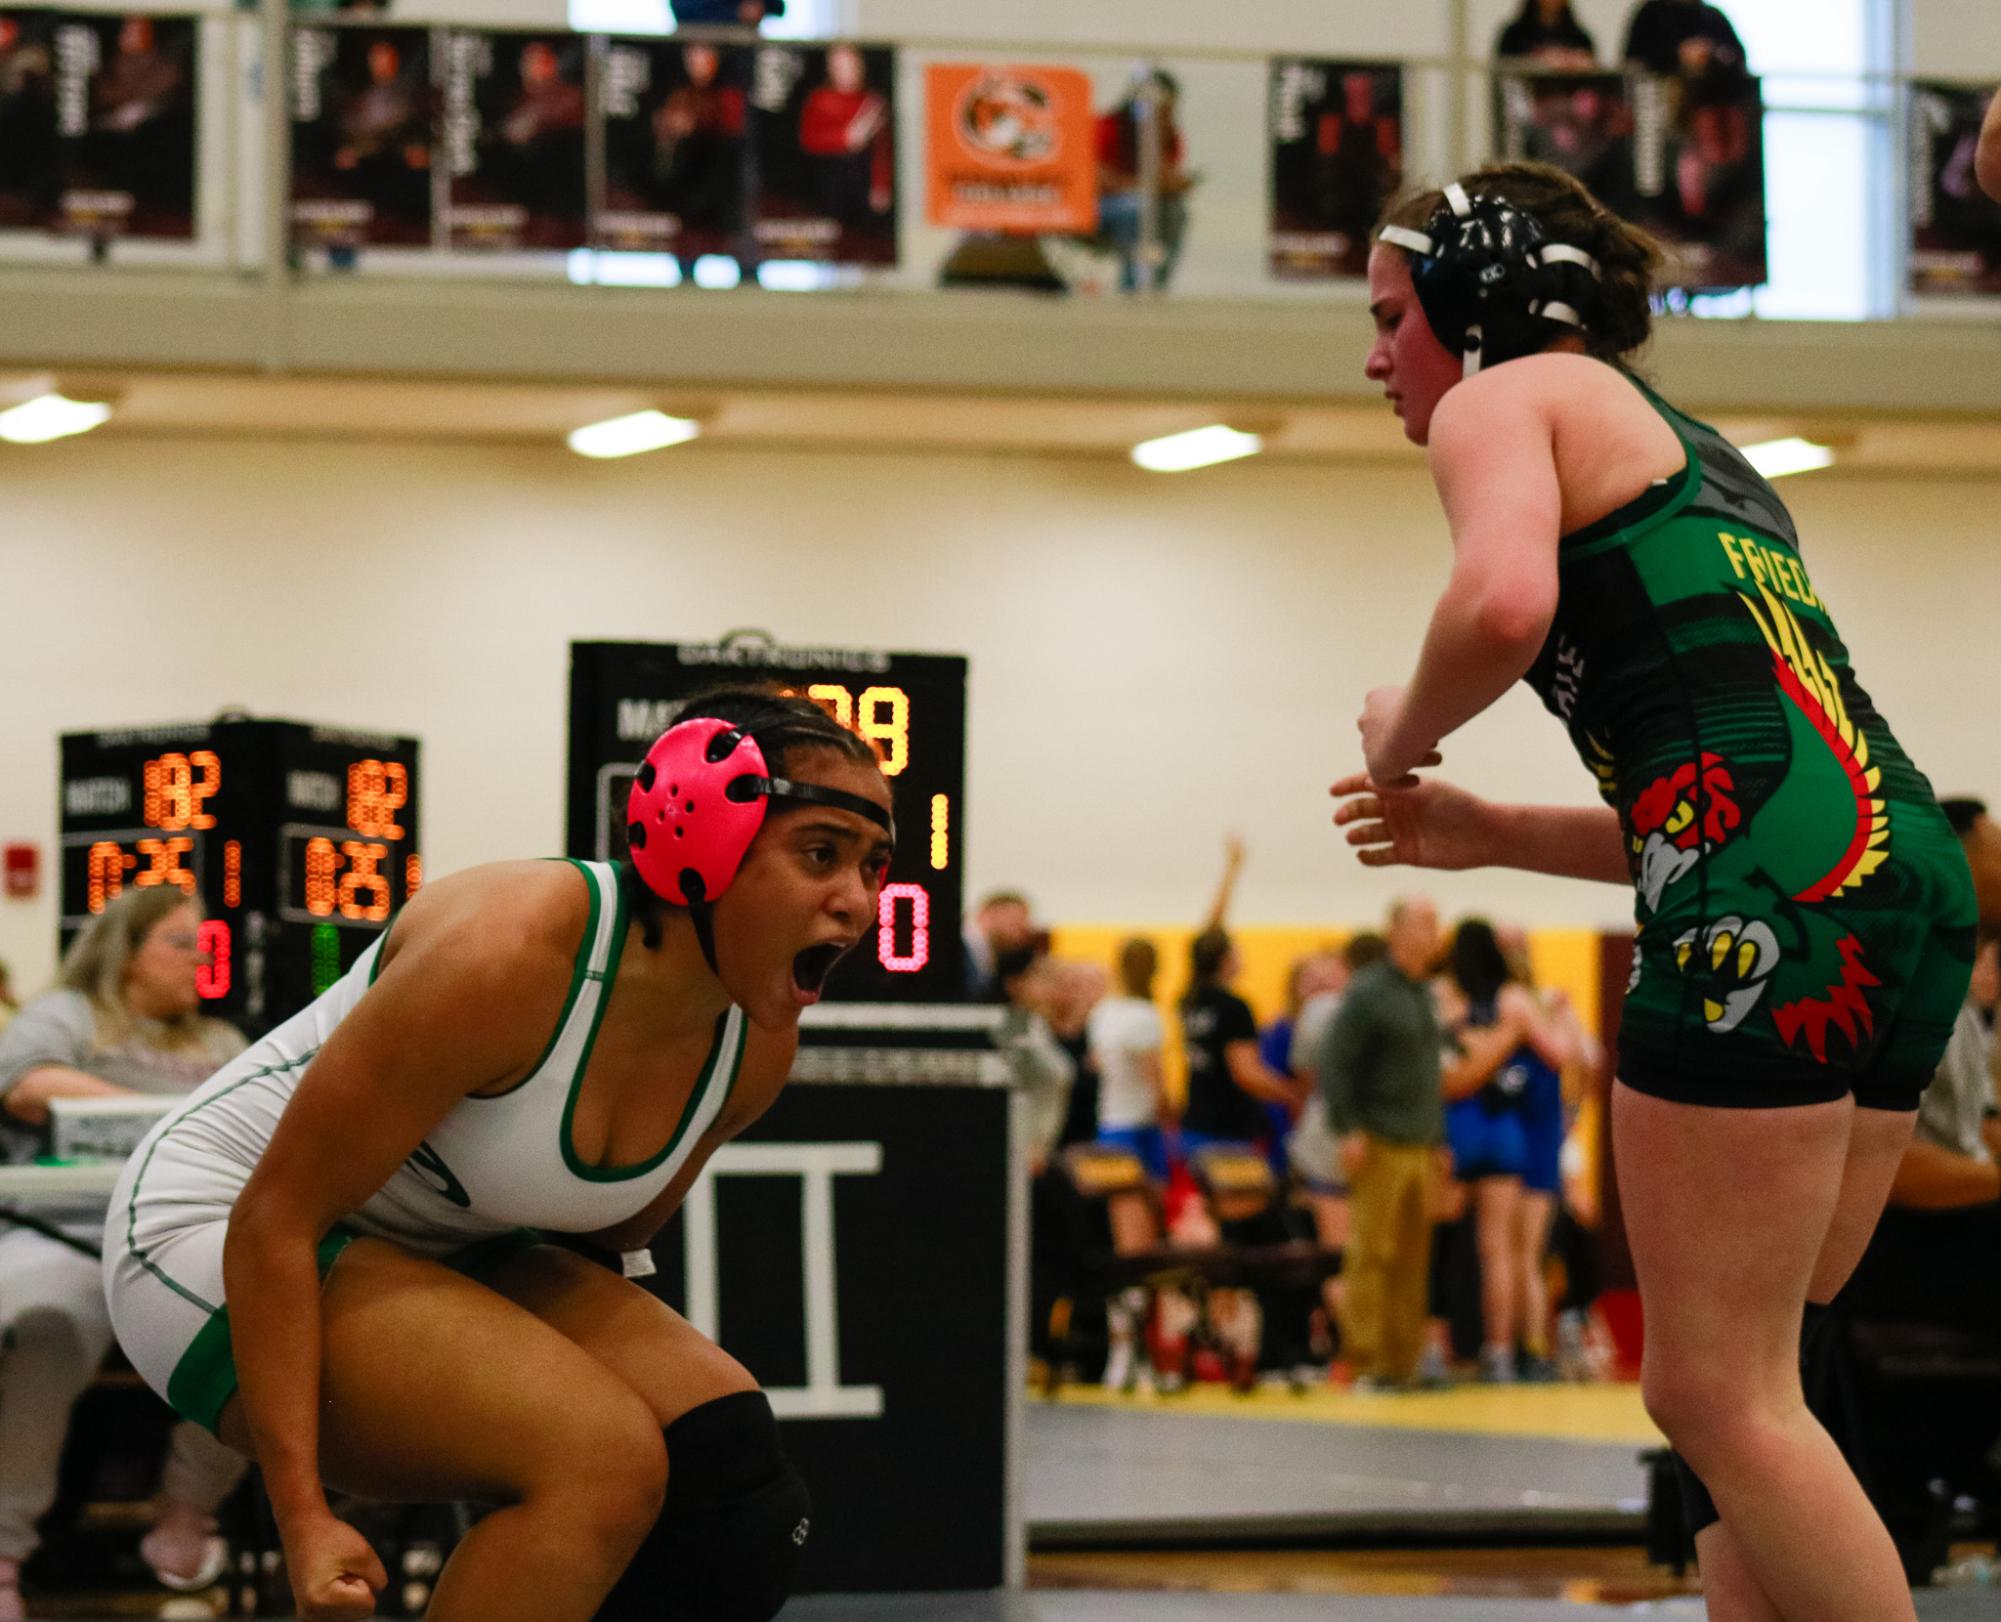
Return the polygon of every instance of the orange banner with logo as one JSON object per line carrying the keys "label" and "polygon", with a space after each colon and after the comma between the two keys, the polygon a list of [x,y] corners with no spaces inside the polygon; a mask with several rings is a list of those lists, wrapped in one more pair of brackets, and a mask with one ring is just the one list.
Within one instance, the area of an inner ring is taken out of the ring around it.
{"label": "orange banner with logo", "polygon": [[929,218],[933,224],[952,228],[1022,233],[1087,232],[1096,227],[1096,173],[1090,80],[1084,72],[1069,68],[938,64],[928,68]]}

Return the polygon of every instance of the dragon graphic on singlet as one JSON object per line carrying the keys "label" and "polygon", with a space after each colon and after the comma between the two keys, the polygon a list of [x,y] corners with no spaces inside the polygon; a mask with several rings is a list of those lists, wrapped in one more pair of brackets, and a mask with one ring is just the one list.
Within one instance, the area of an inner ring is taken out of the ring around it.
{"label": "dragon graphic on singlet", "polygon": [[1682,439],[1685,468],[1616,514],[1562,540],[1559,607],[1546,646],[1527,679],[1565,727],[1623,826],[1643,951],[1671,983],[1640,994],[1674,999],[1717,1036],[1761,1030],[1778,1054],[1845,1063],[1866,1049],[1879,1028],[1878,998],[1895,980],[1872,949],[1873,919],[1909,905],[1913,884],[1891,861],[1907,821],[1930,838],[1938,816],[1931,792],[1854,678],[1847,652],[1800,559],[1794,523],[1767,482],[1717,432],[1680,413],[1633,380]]}

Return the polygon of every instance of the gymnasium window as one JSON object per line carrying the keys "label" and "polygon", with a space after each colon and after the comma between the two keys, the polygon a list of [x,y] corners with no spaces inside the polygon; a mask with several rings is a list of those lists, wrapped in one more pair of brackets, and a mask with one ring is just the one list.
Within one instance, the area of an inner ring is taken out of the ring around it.
{"label": "gymnasium window", "polygon": [[1893,0],[1724,0],[1724,6],[1743,41],[1751,68],[1763,78],[1770,280],[1765,287],[1736,295],[1695,301],[1703,315],[1852,320],[1887,317],[1896,310],[1894,245],[1899,239],[1895,166],[1897,97],[1887,77],[1895,65]]}
{"label": "gymnasium window", "polygon": [[[672,32],[673,20],[668,0],[568,0],[568,22],[575,31],[639,35],[654,35]],[[769,22],[762,32],[771,37],[821,38],[834,36],[840,29],[841,0],[788,0],[785,16]]]}

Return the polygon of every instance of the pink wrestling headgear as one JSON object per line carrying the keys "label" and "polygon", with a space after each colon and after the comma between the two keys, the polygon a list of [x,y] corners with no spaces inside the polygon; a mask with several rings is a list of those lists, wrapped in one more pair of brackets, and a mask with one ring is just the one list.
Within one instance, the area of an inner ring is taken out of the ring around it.
{"label": "pink wrestling headgear", "polygon": [[744,728],[712,716],[680,720],[654,744],[638,771],[628,803],[628,840],[633,866],[647,886],[667,901],[697,909],[698,917],[729,888],[765,819],[768,799],[781,799],[830,805],[874,821],[894,838],[893,819],[873,800],[825,786],[773,777],[757,742]]}

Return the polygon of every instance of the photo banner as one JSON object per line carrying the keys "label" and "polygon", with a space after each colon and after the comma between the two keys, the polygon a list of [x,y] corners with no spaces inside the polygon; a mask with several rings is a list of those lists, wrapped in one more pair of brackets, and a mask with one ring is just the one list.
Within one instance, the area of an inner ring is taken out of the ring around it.
{"label": "photo banner", "polygon": [[371,245],[425,247],[433,241],[433,121],[436,98],[431,83],[431,31],[422,28],[296,26],[292,46],[292,172],[290,214],[293,244],[302,248],[354,249]]}
{"label": "photo banner", "polygon": [[1552,164],[1579,180],[1613,212],[1630,219],[1637,210],[1634,110],[1627,80],[1622,73],[1504,73],[1495,78],[1495,120],[1497,155],[1506,160],[1529,160]]}
{"label": "photo banner", "polygon": [[1660,239],[1667,253],[1661,285],[1694,293],[1724,291],[1761,285],[1768,279],[1761,81],[1743,74],[1711,73],[1671,78],[1637,74],[1633,80],[1635,187],[1639,200],[1630,218]]}
{"label": "photo banner", "polygon": [[1066,67],[935,64],[927,68],[927,215],[931,224],[955,229],[1023,234],[1087,233],[1095,228],[1098,205],[1091,81],[1083,71]]}
{"label": "photo banner", "polygon": [[598,247],[624,251],[670,252],[688,258],[720,253],[748,258],[749,94],[755,52],[748,46],[615,39],[608,42],[599,81],[599,108],[604,140],[604,189],[594,213],[593,239]]}
{"label": "photo banner", "polygon": [[892,48],[838,43],[826,45],[762,45],[757,48],[752,89],[752,141],[758,181],[751,232],[760,257],[862,265],[894,265],[898,256],[896,130],[896,53]]}
{"label": "photo banner", "polygon": [[0,230],[46,231],[56,221],[60,161],[55,102],[55,36],[58,14],[44,11],[0,10]]}
{"label": "photo banner", "polygon": [[1272,160],[1272,188],[1269,250],[1271,275],[1286,280],[1319,280],[1365,276],[1372,228],[1403,183],[1403,72],[1397,65],[1281,57],[1270,64],[1268,121]]}
{"label": "photo banner", "polygon": [[194,16],[59,14],[53,30],[53,87],[60,184],[50,225],[57,232],[105,241],[117,238],[189,240],[196,234],[196,85],[199,63],[199,21]]}
{"label": "photo banner", "polygon": [[445,174],[444,233],[448,248],[479,251],[564,250],[584,246],[587,240],[586,75],[588,36],[561,32],[484,31],[454,28],[443,31],[441,142]]}
{"label": "photo banner", "polygon": [[2001,206],[1984,195],[1973,172],[1983,116],[1994,93],[1992,88],[1920,81],[1911,86],[1909,287],[1914,294],[2001,294]]}

